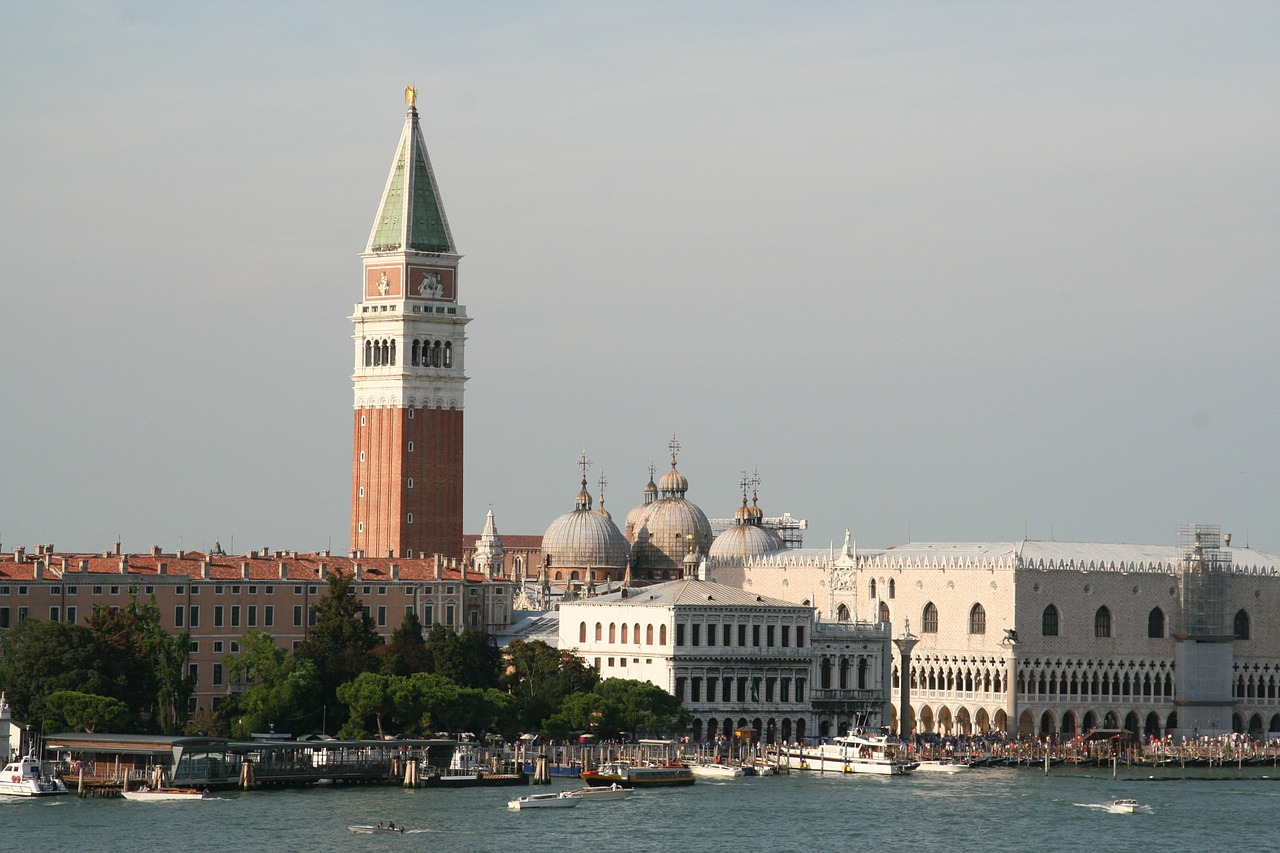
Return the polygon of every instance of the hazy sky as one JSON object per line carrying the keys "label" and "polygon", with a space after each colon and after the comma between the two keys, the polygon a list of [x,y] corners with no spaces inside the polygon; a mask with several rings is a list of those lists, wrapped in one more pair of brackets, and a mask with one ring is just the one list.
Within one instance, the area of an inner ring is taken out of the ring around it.
{"label": "hazy sky", "polygon": [[1280,3],[1206,3],[126,3],[53,1],[0,10],[0,480],[0,541],[5,549],[51,542],[61,550],[126,547],[347,549],[350,522],[352,310],[361,292],[360,260],[403,121],[402,86],[416,82],[424,130],[462,263],[460,298],[467,307],[466,530],[478,533],[491,503],[501,533],[538,533],[574,503],[582,447],[608,478],[607,506],[620,523],[676,431],[691,497],[712,517],[733,514],[742,470],[759,470],[761,508],[810,519],[806,545],[840,543],[845,527],[866,547],[921,540],[1069,539],[1173,544],[1179,523],[1215,523],[1266,551],[1280,548]]}

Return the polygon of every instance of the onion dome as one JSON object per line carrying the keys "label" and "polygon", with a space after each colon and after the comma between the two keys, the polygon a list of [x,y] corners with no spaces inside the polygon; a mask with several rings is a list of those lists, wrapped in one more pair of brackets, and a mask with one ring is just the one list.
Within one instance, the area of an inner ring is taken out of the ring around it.
{"label": "onion dome", "polygon": [[685,498],[688,487],[688,480],[676,470],[676,451],[680,448],[673,435],[671,469],[659,483],[660,498],[649,504],[634,525],[632,539],[632,556],[639,576],[654,579],[673,579],[682,576],[685,556],[692,552],[696,559],[707,554],[713,539],[709,520],[699,507]]}
{"label": "onion dome", "polygon": [[556,518],[549,526],[543,536],[542,551],[545,567],[552,568],[586,569],[590,567],[596,570],[615,569],[620,573],[625,568],[629,549],[628,544],[610,517],[591,510],[591,498],[586,489],[585,475],[576,501],[575,509]]}
{"label": "onion dome", "polygon": [[752,505],[747,506],[746,487],[750,482],[744,478],[742,504],[735,513],[734,523],[717,536],[708,552],[710,557],[718,559],[741,559],[757,557],[785,549],[785,544],[776,530],[762,526],[763,512],[757,505],[758,493],[753,492]]}
{"label": "onion dome", "polygon": [[655,470],[651,462],[649,469],[650,477],[643,494],[643,502],[629,511],[625,519],[624,535],[628,542],[634,541],[634,532],[640,519],[649,506],[658,499],[658,488],[654,481]]}

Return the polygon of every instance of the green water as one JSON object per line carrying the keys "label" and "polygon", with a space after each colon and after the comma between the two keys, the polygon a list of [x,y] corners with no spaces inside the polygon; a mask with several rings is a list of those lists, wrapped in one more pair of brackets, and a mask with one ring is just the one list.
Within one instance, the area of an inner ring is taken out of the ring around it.
{"label": "green water", "polygon": [[[1108,772],[1043,774],[1034,770],[988,769],[953,775],[933,774],[894,778],[796,775],[696,783],[692,788],[640,791],[627,801],[586,803],[567,810],[511,811],[504,804],[518,794],[575,787],[563,779],[546,788],[500,788],[448,791],[366,786],[219,794],[206,802],[144,803],[62,797],[37,801],[0,797],[0,837],[10,851],[364,851],[368,850],[517,851],[775,851],[900,850],[918,853],[973,851],[1280,851],[1280,778],[1251,771],[1212,781],[1166,773],[1157,781],[1135,772],[1113,781]],[[1084,806],[1130,796],[1151,807],[1151,814],[1115,815]],[[346,826],[390,819],[411,828],[404,836],[351,834]]]}

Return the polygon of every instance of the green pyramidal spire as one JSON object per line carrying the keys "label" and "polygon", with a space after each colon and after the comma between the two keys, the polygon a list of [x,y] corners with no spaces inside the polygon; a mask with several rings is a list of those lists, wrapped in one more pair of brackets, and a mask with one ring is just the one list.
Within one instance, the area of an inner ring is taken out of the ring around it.
{"label": "green pyramidal spire", "polygon": [[366,250],[371,253],[408,251],[443,254],[457,254],[455,248],[419,123],[418,112],[410,96],[406,120]]}

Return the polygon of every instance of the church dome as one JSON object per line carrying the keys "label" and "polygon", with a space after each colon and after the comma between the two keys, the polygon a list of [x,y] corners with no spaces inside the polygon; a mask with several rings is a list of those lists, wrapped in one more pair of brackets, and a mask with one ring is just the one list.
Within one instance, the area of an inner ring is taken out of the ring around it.
{"label": "church dome", "polygon": [[542,552],[545,565],[550,568],[562,568],[625,569],[629,549],[626,541],[607,513],[592,511],[590,494],[586,491],[584,479],[582,491],[578,495],[575,509],[556,518],[547,528],[542,540]]}
{"label": "church dome", "polygon": [[642,516],[657,499],[658,495],[658,488],[654,481],[654,468],[651,462],[649,481],[644,489],[643,502],[630,510],[625,517],[624,526],[624,535],[628,542],[634,541],[634,532]]}
{"label": "church dome", "polygon": [[663,476],[658,487],[661,497],[646,506],[632,528],[632,548],[633,564],[642,577],[654,579],[682,577],[686,558],[691,554],[698,558],[706,555],[713,540],[710,523],[705,514],[698,506],[685,498],[688,488],[688,480],[676,470],[675,438],[670,470]]}
{"label": "church dome", "polygon": [[779,535],[771,529],[751,524],[734,524],[726,529],[716,537],[709,550],[709,557],[723,559],[749,558],[761,556],[782,550],[785,546]]}

